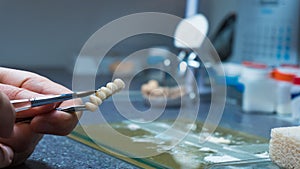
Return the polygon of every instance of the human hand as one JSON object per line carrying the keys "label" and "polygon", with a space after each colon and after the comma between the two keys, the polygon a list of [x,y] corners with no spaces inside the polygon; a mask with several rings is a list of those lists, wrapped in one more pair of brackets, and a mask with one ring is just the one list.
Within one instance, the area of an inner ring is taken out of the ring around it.
{"label": "human hand", "polygon": [[[37,97],[51,94],[51,95],[55,94],[68,93],[70,90],[58,84],[53,82],[46,78],[33,73],[17,70],[5,68],[0,68],[0,91],[4,93],[0,93],[0,118],[1,122],[0,127],[0,159],[1,161],[1,149],[3,153],[3,162],[0,161],[0,168],[12,163],[13,165],[18,164],[26,160],[33,151],[35,147],[44,134],[68,135],[76,125],[80,114],[79,112],[73,113],[67,113],[55,110],[54,108],[61,106],[69,106],[75,104],[73,100],[71,100],[56,104],[38,107],[15,114],[14,110],[9,100]],[[15,123],[15,117],[16,118],[32,117],[31,123]]]}

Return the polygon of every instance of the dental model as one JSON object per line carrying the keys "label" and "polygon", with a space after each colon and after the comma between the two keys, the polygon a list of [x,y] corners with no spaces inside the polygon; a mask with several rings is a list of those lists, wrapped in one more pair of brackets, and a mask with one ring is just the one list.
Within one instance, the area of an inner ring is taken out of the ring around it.
{"label": "dental model", "polygon": [[109,97],[117,92],[118,92],[124,88],[125,88],[125,84],[123,80],[119,79],[116,79],[112,82],[110,82],[106,84],[106,87],[101,87],[101,88],[97,90],[95,95],[91,95],[89,98],[90,102],[86,102],[85,105],[86,109],[87,109],[93,112],[97,110],[98,106],[102,104],[103,101]]}
{"label": "dental model", "polygon": [[160,86],[158,82],[155,80],[151,80],[147,83],[142,85],[141,87],[141,91],[144,96],[148,98],[156,98],[165,97],[169,99],[174,99],[179,98],[186,94],[185,88],[183,86],[169,87],[164,87]]}

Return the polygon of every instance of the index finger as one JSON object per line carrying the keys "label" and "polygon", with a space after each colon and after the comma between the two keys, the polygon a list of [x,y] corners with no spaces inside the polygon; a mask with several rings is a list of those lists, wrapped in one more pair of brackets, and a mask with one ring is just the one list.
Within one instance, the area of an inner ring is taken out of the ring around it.
{"label": "index finger", "polygon": [[0,83],[6,84],[29,90],[37,93],[44,94],[60,94],[68,92],[72,91],[68,89],[67,88],[52,81],[47,78],[31,72],[13,69],[0,67]]}

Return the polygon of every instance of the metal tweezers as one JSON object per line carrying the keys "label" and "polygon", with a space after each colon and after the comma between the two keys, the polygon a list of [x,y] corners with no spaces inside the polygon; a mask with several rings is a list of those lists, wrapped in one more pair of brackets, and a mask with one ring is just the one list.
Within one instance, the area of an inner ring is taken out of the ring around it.
{"label": "metal tweezers", "polygon": [[[28,99],[12,100],[9,102],[15,107],[15,111],[18,112],[19,112],[30,109],[34,107],[36,107],[49,104],[60,102],[73,99],[85,97],[93,94],[97,91],[95,90],[89,90],[91,91],[76,92],[58,95],[54,95],[50,96],[42,97]],[[70,113],[77,111],[82,111],[86,110],[85,105],[76,105],[74,106],[64,107],[60,107],[56,108],[56,110],[65,112]]]}
{"label": "metal tweezers", "polygon": [[[28,99],[12,100],[9,102],[14,106],[16,113],[36,107],[45,105],[64,101],[79,98],[85,97],[93,94],[97,91],[95,90],[89,90],[91,91],[86,91],[69,93],[65,94],[48,96],[35,98]],[[85,106],[86,105],[72,105],[74,106],[63,107],[59,107],[54,110],[62,111],[68,113],[72,113],[78,111],[83,111],[87,110]],[[20,123],[18,122],[26,123],[30,123],[33,117],[30,117],[26,118],[17,118],[14,123]]]}

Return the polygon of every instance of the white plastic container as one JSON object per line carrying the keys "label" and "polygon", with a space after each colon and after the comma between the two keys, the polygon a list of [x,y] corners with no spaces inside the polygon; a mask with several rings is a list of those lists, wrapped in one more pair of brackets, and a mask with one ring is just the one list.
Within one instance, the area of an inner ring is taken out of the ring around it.
{"label": "white plastic container", "polygon": [[273,113],[275,112],[276,102],[275,97],[276,99],[276,93],[274,92],[276,89],[276,84],[274,80],[270,78],[270,69],[266,66],[264,66],[260,64],[251,64],[247,63],[243,69],[240,77],[239,81],[244,84],[245,88],[244,90],[243,97],[242,108],[244,112],[250,112],[269,113]]}
{"label": "white plastic container", "polygon": [[277,92],[276,110],[277,114],[282,115],[289,115],[292,113],[291,106],[291,89],[293,85],[293,80],[295,76],[294,74],[295,70],[296,69],[291,68],[281,67],[273,70],[272,74],[272,78],[276,81],[277,85],[276,94]]}
{"label": "white plastic container", "polygon": [[298,122],[300,125],[300,75],[298,76],[296,76],[293,81],[293,85],[291,91],[291,106],[292,118],[293,120]]}

